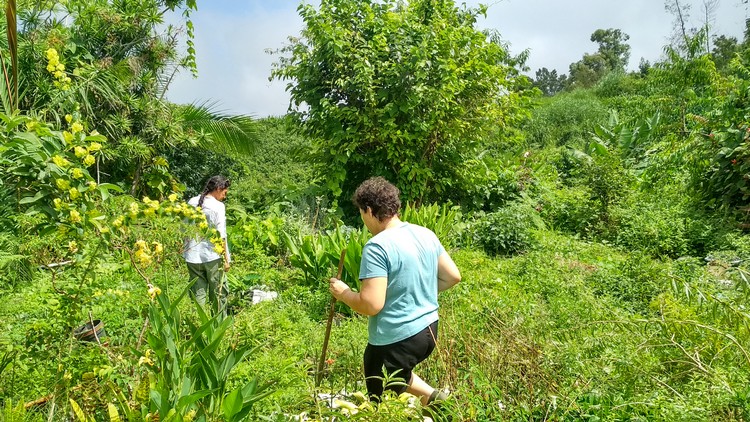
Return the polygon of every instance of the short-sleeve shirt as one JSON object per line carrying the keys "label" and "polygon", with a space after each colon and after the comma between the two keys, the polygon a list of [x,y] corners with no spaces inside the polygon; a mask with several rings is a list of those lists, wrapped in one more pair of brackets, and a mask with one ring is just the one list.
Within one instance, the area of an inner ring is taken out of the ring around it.
{"label": "short-sleeve shirt", "polygon": [[368,330],[369,343],[375,345],[388,345],[413,336],[438,319],[438,282],[437,278],[438,258],[445,250],[435,234],[429,229],[404,222],[402,225],[382,231],[368,241],[363,249],[359,279],[379,277],[387,277],[386,297],[384,306],[378,314],[369,317]]}
{"label": "short-sleeve shirt", "polygon": [[[187,263],[206,263],[222,258],[214,249],[214,246],[209,239],[189,239],[186,243],[183,257]],[[226,226],[225,205],[211,196],[206,195],[201,208],[210,227],[216,228],[222,239],[227,239]],[[188,204],[197,207],[201,196],[195,196],[188,201]],[[227,254],[229,257],[229,252],[227,249]]]}

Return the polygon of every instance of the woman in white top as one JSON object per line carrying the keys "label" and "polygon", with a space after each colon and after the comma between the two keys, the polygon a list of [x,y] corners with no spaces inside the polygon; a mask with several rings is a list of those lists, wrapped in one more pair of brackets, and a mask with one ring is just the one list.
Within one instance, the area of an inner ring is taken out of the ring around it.
{"label": "woman in white top", "polygon": [[192,198],[188,202],[191,206],[199,207],[205,215],[209,225],[217,230],[222,240],[223,248],[223,257],[216,251],[212,242],[208,239],[187,239],[183,256],[187,264],[192,290],[198,303],[203,306],[206,302],[207,295],[215,312],[224,312],[226,300],[226,291],[223,285],[224,272],[229,271],[231,260],[227,242],[226,221],[224,200],[231,182],[225,177],[218,175],[210,178],[207,182],[201,194]]}

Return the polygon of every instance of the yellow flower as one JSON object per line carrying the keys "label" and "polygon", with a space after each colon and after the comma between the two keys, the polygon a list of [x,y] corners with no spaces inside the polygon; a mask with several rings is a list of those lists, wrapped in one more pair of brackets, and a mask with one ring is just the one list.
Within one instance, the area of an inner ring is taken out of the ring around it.
{"label": "yellow flower", "polygon": [[67,123],[71,123],[73,118],[72,115],[68,114],[66,114],[65,119]]}
{"label": "yellow flower", "polygon": [[113,220],[112,224],[115,228],[119,228],[123,223],[124,218],[122,217],[124,216],[119,216],[114,220]]}
{"label": "yellow flower", "polygon": [[168,198],[171,202],[176,202],[178,198],[178,195],[175,193],[173,193],[169,195]]}
{"label": "yellow flower", "polygon": [[78,251],[78,246],[76,241],[73,240],[68,242],[68,248],[71,253],[74,253]]}
{"label": "yellow flower", "polygon": [[74,138],[73,134],[67,131],[64,131],[63,134],[64,140],[68,143],[72,142]]}
{"label": "yellow flower", "polygon": [[87,184],[89,187],[89,189],[95,189],[97,187],[97,183],[94,181],[92,180],[87,183]]}
{"label": "yellow flower", "polygon": [[151,358],[151,350],[147,348],[145,355],[140,358],[139,361],[139,365],[145,365],[151,366],[155,365]]}
{"label": "yellow flower", "polygon": [[95,152],[101,150],[102,146],[100,143],[96,142],[93,142],[89,145],[88,150],[90,152]]}
{"label": "yellow flower", "polygon": [[224,251],[223,243],[222,239],[218,237],[215,237],[211,239],[211,243],[212,243],[214,247],[214,251],[219,254],[222,254]]}
{"label": "yellow flower", "polygon": [[200,229],[207,229],[208,227],[208,223],[204,221],[200,223],[199,226]]}
{"label": "yellow flower", "polygon": [[48,72],[52,72],[55,71],[56,67],[52,62],[49,62],[46,68]]}
{"label": "yellow flower", "polygon": [[137,203],[136,202],[132,202],[129,206],[129,210],[131,217],[136,217],[139,211],[139,207]]}
{"label": "yellow flower", "polygon": [[151,244],[153,244],[153,249],[154,253],[158,255],[162,253],[163,251],[163,245],[158,242],[155,241]]}
{"label": "yellow flower", "polygon": [[89,167],[95,163],[95,161],[96,161],[94,156],[89,154],[90,155],[86,155],[83,160],[83,164],[88,167]]}
{"label": "yellow flower", "polygon": [[135,244],[136,248],[140,250],[144,250],[148,248],[147,243],[143,240],[137,240]]}
{"label": "yellow flower", "polygon": [[56,210],[60,210],[62,207],[62,202],[60,198],[55,198],[53,201],[54,206]]}
{"label": "yellow flower", "polygon": [[183,422],[191,422],[193,421],[195,417],[197,412],[196,409],[191,409],[183,418]]}
{"label": "yellow flower", "polygon": [[56,186],[61,190],[66,190],[70,189],[70,185],[68,180],[62,179],[56,179]]}
{"label": "yellow flower", "polygon": [[72,124],[71,129],[71,130],[74,134],[82,131],[83,129],[83,127],[81,123],[80,122],[76,122]]}
{"label": "yellow flower", "polygon": [[71,199],[74,200],[75,200],[81,196],[80,192],[74,187],[73,187],[69,189],[69,194]]}
{"label": "yellow flower", "polygon": [[55,155],[52,159],[53,162],[58,166],[62,168],[63,168],[67,167],[70,163],[68,160],[58,155]]}
{"label": "yellow flower", "polygon": [[46,50],[46,57],[49,59],[47,60],[51,60],[59,58],[57,51],[53,48],[48,48],[50,49]]}
{"label": "yellow flower", "polygon": [[54,77],[60,79],[65,74],[61,71],[58,70],[53,73],[53,75]]}
{"label": "yellow flower", "polygon": [[64,64],[60,63],[58,63],[56,67],[57,70],[59,71],[63,71],[65,68]]}
{"label": "yellow flower", "polygon": [[149,265],[152,261],[152,257],[146,251],[142,249],[139,249],[135,251],[134,256],[135,260],[142,266],[144,267]]}
{"label": "yellow flower", "polygon": [[148,290],[149,297],[153,300],[154,299],[161,293],[161,289],[160,288],[155,286],[151,286]]}
{"label": "yellow flower", "polygon": [[75,179],[79,179],[83,177],[83,171],[79,168],[74,168],[72,171],[72,177]]}
{"label": "yellow flower", "polygon": [[80,146],[76,146],[74,149],[74,154],[75,152],[76,157],[81,158],[87,155],[87,150],[84,148]]}
{"label": "yellow flower", "polygon": [[81,222],[81,218],[80,213],[76,210],[71,210],[70,213],[70,222],[75,224]]}

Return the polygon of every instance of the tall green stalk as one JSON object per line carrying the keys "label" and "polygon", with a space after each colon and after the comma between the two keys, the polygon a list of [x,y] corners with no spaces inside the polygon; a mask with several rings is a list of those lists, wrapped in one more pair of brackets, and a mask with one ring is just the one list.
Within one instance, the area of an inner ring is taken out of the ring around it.
{"label": "tall green stalk", "polygon": [[17,8],[15,0],[8,0],[6,4],[6,17],[7,25],[6,29],[10,58],[10,68],[11,76],[8,75],[8,70],[4,62],[0,62],[2,66],[9,100],[10,112],[16,110],[18,106],[18,94],[19,90],[18,85],[18,59],[17,55],[18,51],[17,26],[16,24]]}

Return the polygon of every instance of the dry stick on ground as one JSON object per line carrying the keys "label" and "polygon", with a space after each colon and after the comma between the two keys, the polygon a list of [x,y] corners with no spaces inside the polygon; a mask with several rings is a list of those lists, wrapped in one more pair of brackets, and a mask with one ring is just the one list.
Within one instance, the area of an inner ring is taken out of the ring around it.
{"label": "dry stick on ground", "polygon": [[[326,354],[328,345],[335,308],[336,298],[332,296],[330,307],[321,355],[321,356],[318,362],[315,387],[319,387],[321,380],[326,358]],[[338,265],[337,279],[341,279],[343,270],[343,267],[346,255],[346,249],[343,249],[341,253]]]}

